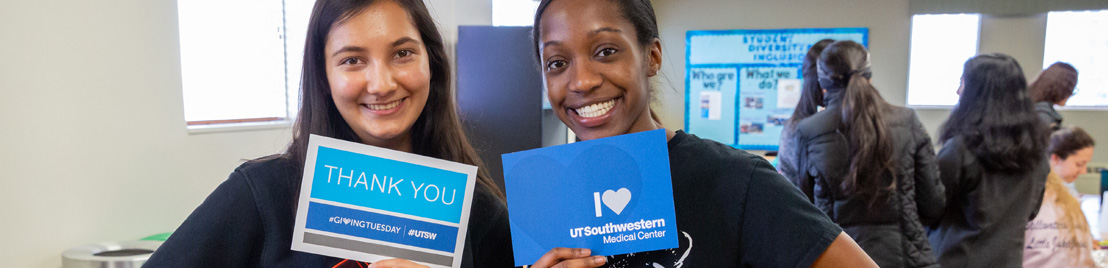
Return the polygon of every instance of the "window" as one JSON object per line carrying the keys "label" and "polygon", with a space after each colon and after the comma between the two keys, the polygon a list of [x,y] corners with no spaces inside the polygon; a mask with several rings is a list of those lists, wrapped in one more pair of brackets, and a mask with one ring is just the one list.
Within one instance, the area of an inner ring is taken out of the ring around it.
{"label": "window", "polygon": [[534,14],[538,8],[539,1],[535,0],[492,0],[492,20],[493,26],[532,26],[534,18]]}
{"label": "window", "polygon": [[1066,106],[1108,106],[1108,71],[1108,27],[1108,10],[1091,11],[1048,12],[1046,37],[1044,49],[1044,69],[1055,62],[1066,62],[1074,66],[1078,71],[1079,76],[1075,94],[1068,102]]}
{"label": "window", "polygon": [[183,96],[186,122],[190,129],[204,128],[226,123],[282,123],[291,118],[298,105],[296,100],[305,28],[314,0],[256,1],[234,0],[189,0],[178,2],[178,10]]}
{"label": "window", "polygon": [[914,15],[912,19],[907,104],[911,106],[951,106],[956,104],[958,100],[957,90],[965,61],[977,54],[980,16],[976,14],[944,14],[942,15]]}

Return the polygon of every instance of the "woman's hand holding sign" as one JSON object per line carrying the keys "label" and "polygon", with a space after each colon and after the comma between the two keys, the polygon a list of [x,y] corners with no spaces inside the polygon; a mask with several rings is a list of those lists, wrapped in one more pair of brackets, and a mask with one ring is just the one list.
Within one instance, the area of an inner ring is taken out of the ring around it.
{"label": "woman's hand holding sign", "polygon": [[550,250],[545,254],[533,265],[529,268],[593,268],[601,266],[605,264],[607,260],[605,256],[588,256],[592,253],[589,249],[581,248],[565,248],[560,247]]}
{"label": "woman's hand holding sign", "polygon": [[428,266],[420,265],[410,261],[402,259],[389,259],[387,260],[379,261],[370,265],[369,268],[429,268]]}

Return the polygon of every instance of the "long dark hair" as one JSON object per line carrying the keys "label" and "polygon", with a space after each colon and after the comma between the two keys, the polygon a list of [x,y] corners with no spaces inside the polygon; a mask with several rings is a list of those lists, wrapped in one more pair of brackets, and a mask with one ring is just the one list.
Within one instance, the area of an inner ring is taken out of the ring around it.
{"label": "long dark hair", "polygon": [[961,137],[964,144],[977,158],[987,171],[1020,173],[1029,171],[1037,167],[1045,155],[1046,128],[1034,111],[1032,102],[1027,93],[1027,84],[1021,68],[1017,61],[1011,57],[1003,54],[990,54],[973,57],[965,63],[962,77],[963,90],[958,103],[941,129],[940,139],[943,143],[955,137]]}
{"label": "long dark hair", "polygon": [[[393,0],[405,9],[419,31],[428,54],[431,74],[430,90],[427,102],[411,129],[412,153],[478,166],[477,185],[486,188],[501,198],[503,194],[491,179],[482,162],[468,141],[459,121],[454,95],[450,88],[450,69],[443,40],[423,1],[417,0]],[[356,15],[377,0],[319,0],[315,3],[308,27],[305,47],[301,94],[301,107],[293,131],[293,139],[283,156],[291,159],[302,167],[306,157],[309,133],[355,142],[360,140],[338,111],[332,99],[326,71],[326,65],[324,48],[332,27]]]}
{"label": "long dark hair", "polygon": [[[620,7],[621,15],[631,23],[635,29],[637,42],[643,46],[650,45],[654,40],[659,39],[659,34],[655,12],[649,0],[608,0],[616,3]],[[542,63],[540,47],[539,48],[540,39],[541,17],[548,7],[554,0],[541,0],[537,8],[532,29],[532,33],[535,55],[541,68]],[[661,121],[659,116],[651,109],[649,110],[652,119],[661,127]],[[654,98],[653,90],[649,90],[650,98]]]}
{"label": "long dark hair", "polygon": [[1073,95],[1078,78],[1078,72],[1072,65],[1062,62],[1057,62],[1042,71],[1038,77],[1029,85],[1029,91],[1033,102],[1039,102],[1046,101],[1052,103],[1057,103],[1070,98]]}
{"label": "long dark hair", "polygon": [[[842,94],[839,131],[849,138],[850,170],[842,185],[848,192],[859,193],[878,193],[882,190],[895,188],[896,164],[893,158],[894,149],[884,117],[891,105],[886,102],[869,82],[872,73],[870,69],[869,54],[863,45],[847,40],[831,43],[821,54],[818,63],[818,80],[821,87],[828,90],[828,94]],[[883,185],[883,178],[893,177],[892,185]],[[828,106],[835,105],[829,102]]]}
{"label": "long dark hair", "polygon": [[784,126],[785,132],[790,133],[794,132],[798,123],[802,120],[814,114],[818,111],[818,107],[823,105],[824,96],[821,88],[818,83],[817,62],[822,51],[835,40],[827,39],[823,39],[812,45],[809,49],[804,59],[802,67],[802,74],[803,80],[801,96],[793,114]]}

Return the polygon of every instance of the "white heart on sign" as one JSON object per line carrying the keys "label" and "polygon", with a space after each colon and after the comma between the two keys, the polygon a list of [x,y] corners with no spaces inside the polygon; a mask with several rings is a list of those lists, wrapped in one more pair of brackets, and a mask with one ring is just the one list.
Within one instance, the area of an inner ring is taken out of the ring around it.
{"label": "white heart on sign", "polygon": [[343,224],[349,224],[350,220],[349,218],[344,218],[341,220],[345,223]]}
{"label": "white heart on sign", "polygon": [[631,192],[625,188],[621,188],[617,191],[607,190],[603,193],[602,199],[604,204],[618,215],[624,209],[631,199]]}

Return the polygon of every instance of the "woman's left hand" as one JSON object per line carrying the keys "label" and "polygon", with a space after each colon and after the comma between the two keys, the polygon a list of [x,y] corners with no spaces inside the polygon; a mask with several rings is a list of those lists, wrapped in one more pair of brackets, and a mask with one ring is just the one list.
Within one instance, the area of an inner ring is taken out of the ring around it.
{"label": "woman's left hand", "polygon": [[407,260],[399,259],[388,259],[390,260],[385,260],[370,264],[369,268],[430,268],[427,266],[421,265]]}

